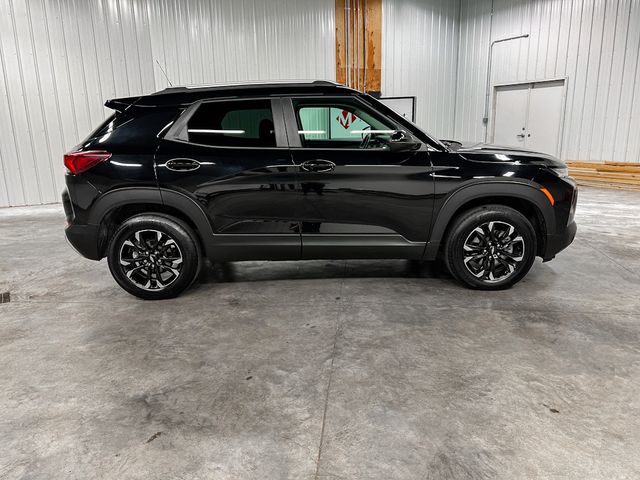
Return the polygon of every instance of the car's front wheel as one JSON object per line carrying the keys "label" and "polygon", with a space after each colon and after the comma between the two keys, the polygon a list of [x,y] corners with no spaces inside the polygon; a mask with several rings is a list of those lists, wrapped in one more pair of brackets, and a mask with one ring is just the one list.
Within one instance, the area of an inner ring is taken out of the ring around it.
{"label": "car's front wheel", "polygon": [[536,254],[536,235],[530,221],[515,209],[501,205],[484,205],[467,211],[456,218],[448,233],[444,249],[445,262],[451,274],[457,279],[471,288],[494,290],[507,288],[521,280],[527,273],[533,264]]}
{"label": "car's front wheel", "polygon": [[188,225],[174,217],[162,214],[143,214],[129,218],[120,226],[112,237],[108,249],[108,264],[113,277],[121,287],[131,294],[143,299],[153,300],[171,298],[178,295],[192,284],[198,274],[200,266],[200,255],[196,235]]}

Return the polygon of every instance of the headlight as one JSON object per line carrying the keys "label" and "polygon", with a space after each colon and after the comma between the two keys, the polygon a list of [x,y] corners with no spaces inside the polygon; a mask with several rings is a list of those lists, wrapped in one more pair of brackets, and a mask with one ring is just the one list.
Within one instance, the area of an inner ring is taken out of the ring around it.
{"label": "headlight", "polygon": [[562,178],[568,177],[569,176],[569,172],[568,167],[564,166],[566,167],[551,167],[550,170],[554,172],[557,175]]}

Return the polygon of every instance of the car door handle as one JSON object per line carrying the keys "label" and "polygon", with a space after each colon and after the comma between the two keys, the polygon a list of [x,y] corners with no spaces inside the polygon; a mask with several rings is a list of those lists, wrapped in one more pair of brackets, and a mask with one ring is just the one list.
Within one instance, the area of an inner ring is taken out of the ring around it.
{"label": "car door handle", "polygon": [[310,160],[306,161],[298,166],[304,171],[311,172],[329,172],[334,170],[337,164],[327,160],[317,159],[315,160]]}
{"label": "car door handle", "polygon": [[179,172],[192,171],[197,170],[201,166],[200,162],[192,159],[186,158],[178,158],[169,160],[165,164],[166,168],[173,171],[181,171]]}

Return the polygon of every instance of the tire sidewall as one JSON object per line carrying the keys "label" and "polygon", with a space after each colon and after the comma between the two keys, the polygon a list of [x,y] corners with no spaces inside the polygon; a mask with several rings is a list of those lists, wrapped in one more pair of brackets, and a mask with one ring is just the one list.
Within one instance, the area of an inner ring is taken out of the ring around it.
{"label": "tire sidewall", "polygon": [[[107,254],[109,268],[115,280],[124,290],[137,297],[147,300],[155,300],[175,297],[190,286],[196,278],[200,268],[200,255],[197,240],[192,230],[183,222],[169,215],[151,214],[144,214],[129,218],[117,229],[110,241]],[[170,285],[163,290],[155,291],[145,290],[137,286],[129,280],[120,264],[120,250],[123,242],[136,231],[145,229],[158,230],[167,234],[176,242],[182,253],[183,259],[182,269],[178,278]]]}
{"label": "tire sidewall", "polygon": [[[446,262],[450,271],[455,278],[472,288],[488,290],[497,290],[507,288],[521,280],[529,271],[535,259],[537,247],[535,231],[527,218],[519,212],[511,208],[497,205],[477,208],[461,216],[452,228],[446,246]],[[484,282],[473,275],[464,264],[464,244],[469,234],[477,227],[491,221],[500,221],[512,224],[523,238],[525,246],[525,255],[513,275],[501,281],[493,283]]]}

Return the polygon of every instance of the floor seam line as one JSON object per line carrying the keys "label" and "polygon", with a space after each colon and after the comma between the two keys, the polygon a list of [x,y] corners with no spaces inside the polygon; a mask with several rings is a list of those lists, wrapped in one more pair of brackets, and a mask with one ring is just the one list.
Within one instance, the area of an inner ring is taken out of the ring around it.
{"label": "floor seam line", "polygon": [[329,370],[329,376],[327,384],[322,421],[318,451],[318,455],[316,461],[316,470],[314,476],[314,480],[318,480],[319,476],[320,463],[324,438],[329,399],[334,369],[335,356],[337,343],[340,332],[342,328],[342,324],[341,320],[343,309],[342,292],[343,292],[345,276],[348,262],[346,260],[343,270],[343,276],[341,280],[339,292],[339,305],[337,316],[337,326],[331,353],[331,360]]}

